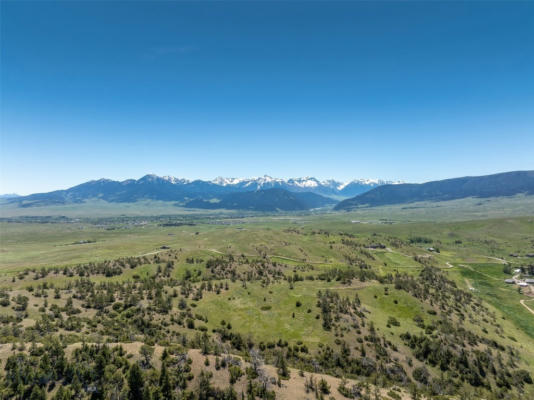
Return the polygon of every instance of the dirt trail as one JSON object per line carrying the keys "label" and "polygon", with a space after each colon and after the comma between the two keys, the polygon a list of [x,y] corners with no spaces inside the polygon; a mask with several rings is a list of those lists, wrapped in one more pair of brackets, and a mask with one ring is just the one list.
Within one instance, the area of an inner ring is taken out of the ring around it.
{"label": "dirt trail", "polygon": [[475,288],[471,285],[470,281],[466,278],[464,278],[465,282],[467,285],[470,291],[471,290],[475,290]]}
{"label": "dirt trail", "polygon": [[412,258],[412,256],[405,254],[395,250],[390,249],[392,248],[387,247],[384,249],[388,252],[397,254],[401,255],[405,257]]}
{"label": "dirt trail", "polygon": [[530,313],[534,314],[534,310],[527,305],[525,304],[525,300],[520,300],[520,304],[526,308]]}
{"label": "dirt trail", "polygon": [[206,249],[209,251],[219,254],[224,255],[224,253],[215,249]]}
{"label": "dirt trail", "polygon": [[273,258],[278,258],[296,262],[299,262],[311,264],[324,264],[331,265],[334,263],[327,262],[311,261],[307,261],[295,259],[288,257],[276,255],[269,255],[267,256]]}
{"label": "dirt trail", "polygon": [[507,264],[509,261],[499,258],[495,257],[488,256],[484,256],[484,257],[498,261],[502,263],[503,264]]}
{"label": "dirt trail", "polygon": [[[291,258],[289,257],[271,254],[268,254],[267,257],[272,258],[277,258],[295,262],[313,264],[323,264],[332,265],[335,263],[326,262],[312,261],[308,261],[300,259]],[[218,250],[214,249],[205,249],[208,251],[223,255],[227,255],[226,254]],[[250,255],[244,254],[245,257],[259,257],[259,255]]]}
{"label": "dirt trail", "polygon": [[137,256],[137,257],[141,257],[150,255],[154,255],[165,251],[169,249],[162,249],[164,250],[159,250],[155,251],[142,254]]}

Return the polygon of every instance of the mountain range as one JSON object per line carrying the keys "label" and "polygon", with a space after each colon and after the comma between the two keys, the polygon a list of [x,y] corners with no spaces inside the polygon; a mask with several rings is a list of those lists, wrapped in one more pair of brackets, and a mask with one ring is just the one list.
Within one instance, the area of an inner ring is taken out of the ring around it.
{"label": "mountain range", "polygon": [[236,209],[260,211],[298,211],[331,206],[344,199],[335,206],[334,210],[349,210],[364,206],[378,206],[428,201],[432,202],[453,200],[469,197],[481,198],[511,196],[519,194],[534,195],[534,171],[516,171],[485,176],[456,178],[417,184],[409,183],[389,182],[378,180],[356,180],[346,183],[330,180],[322,181],[312,178],[277,179],[266,176],[258,178],[243,179],[231,178],[218,178],[212,181],[195,180],[191,181],[172,177],[161,177],[154,175],[148,175],[136,180],[115,181],[107,179],[94,180],[63,190],[1,199],[3,204],[11,204],[24,208],[28,207],[82,203],[91,200],[101,200],[112,203],[132,203],[143,200],[152,200],[172,202],[178,206],[205,209]]}
{"label": "mountain range", "polygon": [[346,182],[337,181],[332,179],[321,181],[313,177],[295,178],[286,179],[278,178],[274,178],[266,175],[258,178],[217,178],[211,182],[218,185],[226,187],[231,187],[240,191],[259,190],[277,188],[284,189],[295,192],[310,192],[326,196],[333,196],[345,198],[354,196],[384,184],[393,184],[402,183],[399,181],[388,181],[377,179],[357,179]]}
{"label": "mountain range", "polygon": [[17,204],[22,207],[57,205],[82,202],[92,199],[98,199],[110,202],[135,202],[141,200],[148,200],[171,201],[184,204],[196,200],[207,200],[220,199],[224,196],[232,193],[245,192],[273,189],[281,189],[291,192],[306,192],[318,195],[335,197],[339,199],[351,197],[381,185],[393,182],[379,180],[359,179],[344,183],[334,180],[320,181],[313,177],[284,179],[267,177],[241,179],[237,178],[218,178],[212,181],[196,180],[191,181],[168,176],[160,177],[149,173],[138,180],[130,179],[122,181],[117,181],[106,179],[93,180],[67,189],[6,199],[5,201]]}
{"label": "mountain range", "polygon": [[334,209],[339,210],[349,210],[363,206],[378,206],[428,201],[432,202],[453,200],[470,197],[483,198],[511,196],[519,194],[534,195],[534,171],[515,171],[490,175],[473,177],[464,177],[435,181],[419,184],[412,184],[384,185],[354,197],[340,202]]}

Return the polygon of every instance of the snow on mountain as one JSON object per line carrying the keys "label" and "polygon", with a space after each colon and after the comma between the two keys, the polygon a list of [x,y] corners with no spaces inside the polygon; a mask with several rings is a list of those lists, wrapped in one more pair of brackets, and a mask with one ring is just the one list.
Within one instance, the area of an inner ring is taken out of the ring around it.
{"label": "snow on mountain", "polygon": [[220,186],[235,185],[240,183],[244,180],[241,178],[232,178],[218,177],[211,181],[211,182],[215,184]]}
{"label": "snow on mountain", "polygon": [[405,183],[402,181],[389,181],[378,179],[355,179],[355,180],[344,182],[339,184],[337,187],[338,190],[342,190],[351,185],[356,185],[371,186],[373,187],[388,184],[396,184]]}
{"label": "snow on mountain", "polygon": [[211,181],[182,179],[170,176],[161,177],[154,174],[148,174],[138,179],[129,179],[121,181],[106,179],[93,180],[67,189],[46,193],[39,193],[12,199],[3,199],[3,201],[25,203],[35,206],[39,205],[64,204],[71,202],[81,202],[91,199],[97,199],[113,202],[134,202],[140,200],[152,200],[186,202],[196,199],[210,201],[214,199],[220,199],[229,194],[262,191],[273,189],[302,194],[309,193],[338,200],[353,197],[388,182],[368,179],[359,179],[344,183],[334,180],[320,181],[313,177],[292,178],[288,179],[276,178],[266,175],[254,178],[229,178],[219,177]]}
{"label": "snow on mountain", "polygon": [[303,178],[292,178],[288,180],[287,181],[288,184],[293,184],[299,187],[306,188],[314,188],[319,186],[322,184],[316,178],[310,177],[305,177]]}
{"label": "snow on mountain", "polygon": [[[402,183],[399,181],[386,181],[378,179],[359,179],[343,182],[332,179],[322,181],[310,176],[305,177],[284,179],[280,178],[274,178],[268,175],[258,177],[248,178],[222,177],[220,176],[210,181],[195,181],[197,182],[210,183],[229,190],[257,190],[275,188],[282,188],[295,191],[309,191],[323,194],[324,195],[338,195],[351,196],[362,192],[368,189],[385,184],[389,184]],[[137,181],[150,181],[163,180],[176,185],[188,185],[194,181],[168,176],[159,177],[155,175],[151,174],[143,177]]]}
{"label": "snow on mountain", "polygon": [[332,189],[338,189],[338,187],[339,187],[345,184],[344,183],[333,179],[329,179],[321,182],[322,185]]}
{"label": "snow on mountain", "polygon": [[[309,176],[298,178],[292,178],[286,179],[278,178],[274,178],[268,175],[251,178],[229,178],[220,176],[210,181],[198,181],[212,184],[230,189],[257,190],[275,188],[284,188],[289,190],[304,191],[304,190],[326,194],[341,194],[352,195],[356,187],[358,193],[368,188],[372,188],[380,185],[402,183],[399,181],[386,181],[379,179],[355,179],[347,182],[343,182],[332,179],[321,181],[316,178]],[[136,181],[141,182],[162,180],[177,185],[187,185],[192,183],[192,181],[171,176],[167,176],[159,177],[153,174],[148,174]],[[347,191],[351,193],[342,193]]]}
{"label": "snow on mountain", "polygon": [[172,176],[163,176],[162,179],[174,184],[186,184],[191,182],[190,180],[181,178],[177,178]]}
{"label": "snow on mountain", "polygon": [[248,186],[256,184],[260,187],[262,187],[271,185],[275,185],[286,182],[282,179],[278,178],[274,178],[270,176],[266,175],[262,176],[264,177],[253,178],[242,180],[245,181]]}

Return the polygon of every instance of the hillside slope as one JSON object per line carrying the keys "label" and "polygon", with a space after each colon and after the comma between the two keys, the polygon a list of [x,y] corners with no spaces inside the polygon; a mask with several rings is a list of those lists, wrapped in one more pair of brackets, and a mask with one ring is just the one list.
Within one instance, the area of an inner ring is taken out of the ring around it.
{"label": "hillside slope", "polygon": [[380,186],[358,196],[340,202],[334,209],[339,210],[347,210],[361,206],[377,206],[408,203],[424,201],[445,201],[471,197],[484,198],[510,196],[519,194],[534,195],[534,171],[516,171],[485,176],[456,178],[417,184],[401,184]]}
{"label": "hillside slope", "polygon": [[[51,224],[19,223],[6,225],[9,240],[4,243],[1,260],[5,273],[0,276],[1,354],[0,392],[4,398],[52,398],[54,390],[68,392],[54,398],[92,398],[96,387],[101,398],[112,398],[118,383],[123,382],[124,398],[193,399],[240,399],[249,391],[252,399],[408,399],[534,399],[534,320],[522,303],[532,307],[534,288],[505,283],[514,273],[519,281],[533,273],[526,267],[519,273],[501,262],[521,260],[507,254],[521,248],[520,258],[532,250],[533,218],[493,220],[482,222],[389,225],[338,223],[328,226],[323,219],[303,225],[277,218],[266,224],[241,220],[239,226],[197,222],[196,226],[162,226],[159,219],[144,218],[140,225],[124,220],[69,221]],[[132,383],[157,396],[131,397]],[[439,244],[440,252],[427,250]],[[216,390],[228,390],[226,397]]]}

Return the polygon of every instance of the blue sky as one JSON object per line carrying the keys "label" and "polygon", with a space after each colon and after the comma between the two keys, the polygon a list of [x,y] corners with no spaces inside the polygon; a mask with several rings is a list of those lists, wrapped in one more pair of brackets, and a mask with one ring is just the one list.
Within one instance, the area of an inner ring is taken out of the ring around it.
{"label": "blue sky", "polygon": [[363,177],[420,181],[534,168],[534,2],[290,2],[217,2],[1,2],[1,7],[1,90],[0,193],[15,192],[23,194],[62,188],[100,177],[124,179],[151,173],[189,178],[270,175],[280,177],[307,176],[345,180]]}

